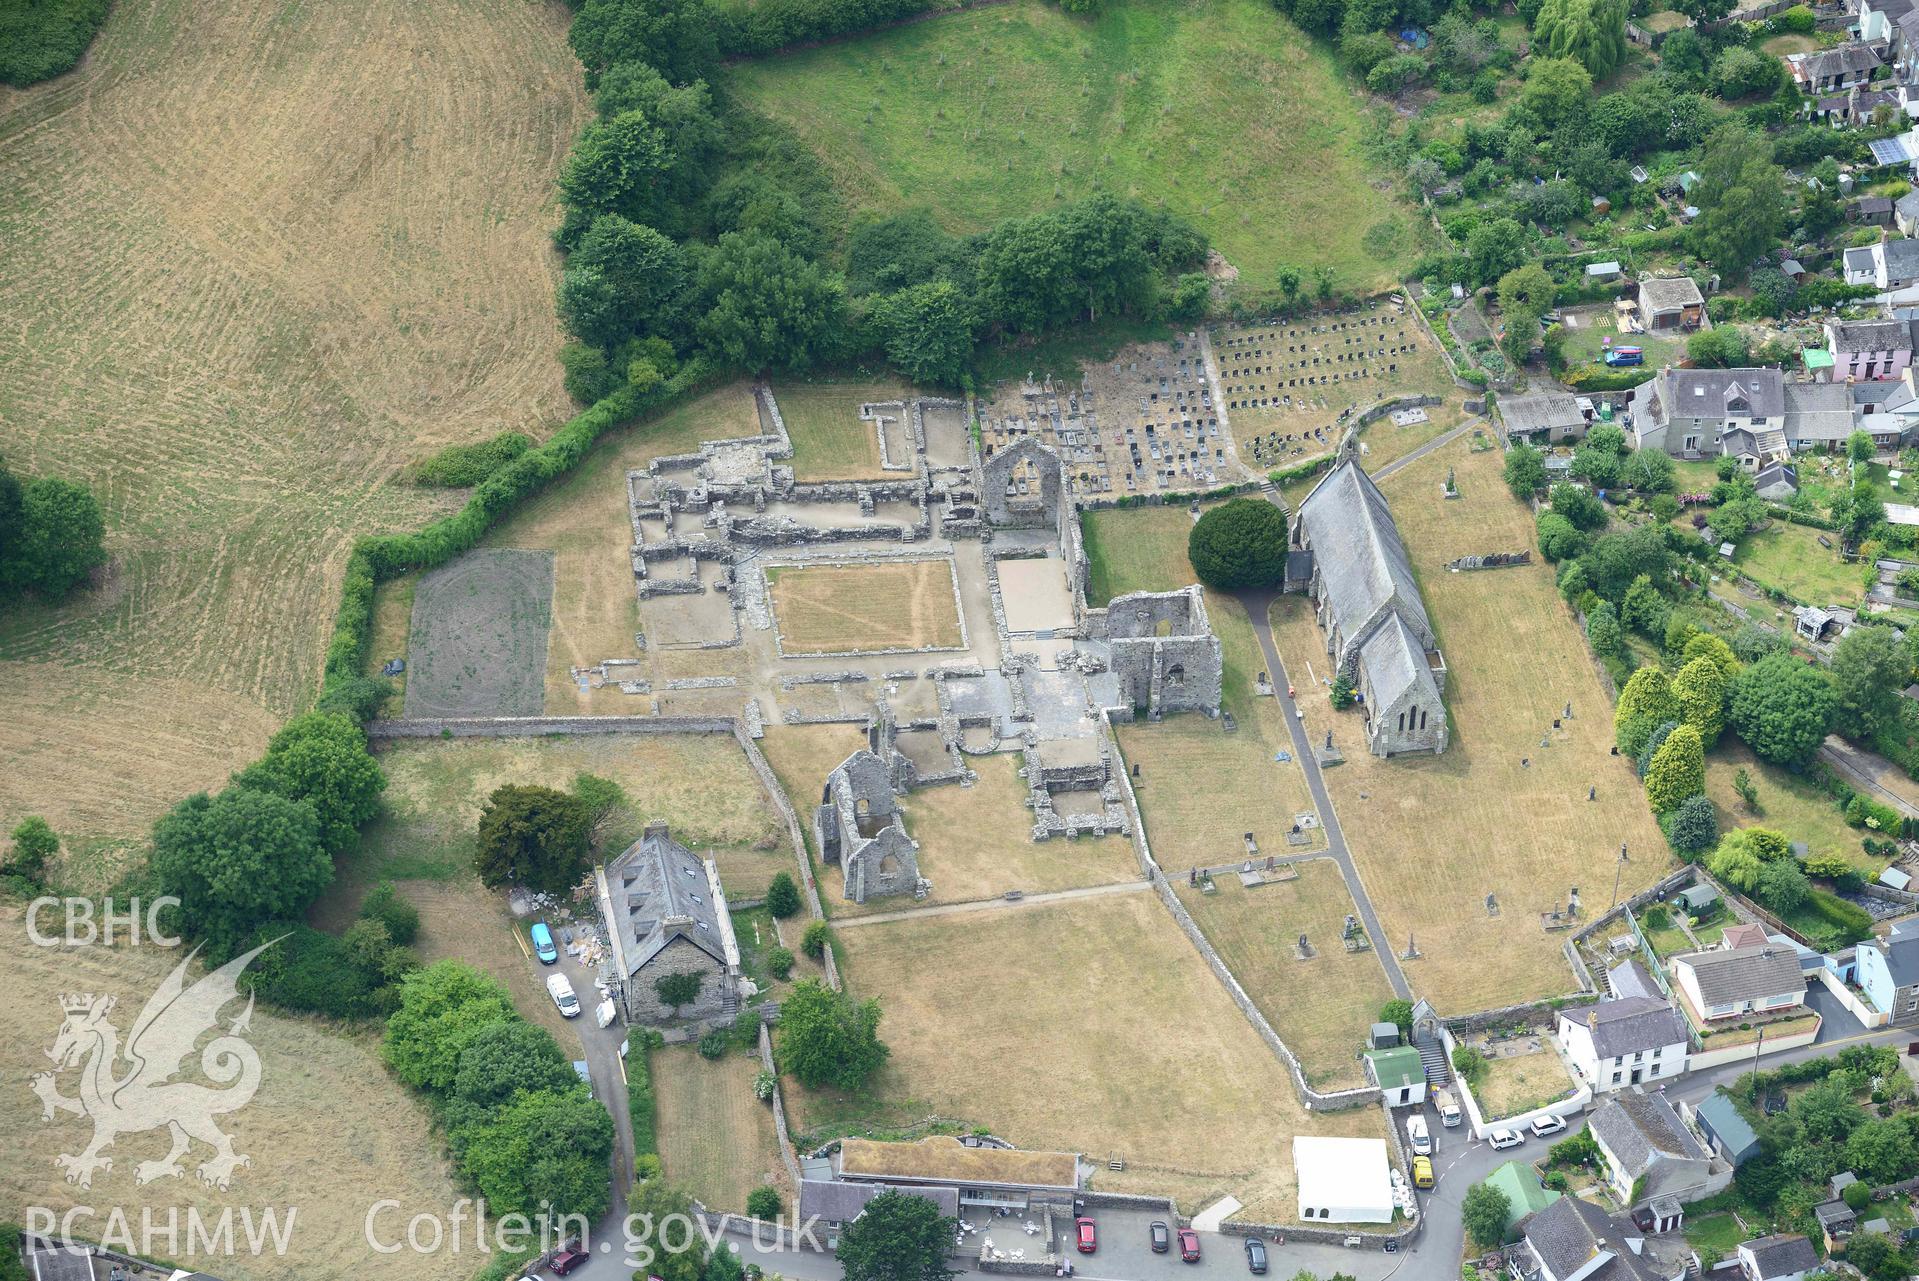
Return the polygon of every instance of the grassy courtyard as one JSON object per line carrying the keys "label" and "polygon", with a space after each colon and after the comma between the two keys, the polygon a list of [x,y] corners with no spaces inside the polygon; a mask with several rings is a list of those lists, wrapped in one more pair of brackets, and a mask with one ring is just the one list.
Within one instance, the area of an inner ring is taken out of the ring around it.
{"label": "grassy courtyard", "polygon": [[967,234],[1098,190],[1166,206],[1194,220],[1247,281],[1264,292],[1278,262],[1329,267],[1348,289],[1390,286],[1419,252],[1414,218],[1396,208],[1363,153],[1361,111],[1330,56],[1258,0],[1204,0],[1179,7],[1123,0],[1086,20],[1033,0],[1015,0],[737,65],[728,72],[728,88],[799,135],[819,156],[852,210],[883,215],[924,203],[953,231]]}
{"label": "grassy courtyard", "polygon": [[654,1050],[650,1060],[655,1093],[659,1152],[664,1176],[713,1211],[743,1213],[750,1191],[764,1184],[778,1187],[790,1208],[796,1195],[784,1173],[771,1106],[758,1100],[752,1088],[761,1063],[756,1054],[732,1050],[717,1060],[705,1060],[691,1044]]}
{"label": "grassy courtyard", "polygon": [[[1452,742],[1441,756],[1380,759],[1368,753],[1359,710],[1334,712],[1320,682],[1330,679],[1321,635],[1303,598],[1285,597],[1274,611],[1275,634],[1315,743],[1330,729],[1346,760],[1325,775],[1348,842],[1396,952],[1413,936],[1423,956],[1406,964],[1409,981],[1446,1015],[1569,991],[1575,983],[1561,950],[1563,935],[1543,929],[1540,918],[1578,886],[1589,911],[1603,907],[1612,889],[1619,844],[1627,843],[1632,861],[1621,870],[1621,896],[1659,877],[1671,858],[1629,766],[1612,756],[1611,707],[1577,627],[1556,594],[1550,567],[1539,564],[1455,575],[1443,566],[1463,554],[1534,547],[1531,515],[1505,490],[1499,451],[1472,452],[1463,439],[1411,465],[1383,482],[1449,667],[1445,694]],[[1446,501],[1441,493],[1448,466],[1455,468],[1462,497]],[[1496,894],[1499,912],[1490,916],[1483,900]],[[1574,718],[1552,728],[1570,702]]]}
{"label": "grassy courtyard", "polygon": [[877,426],[858,417],[860,404],[900,399],[913,393],[905,383],[893,380],[850,383],[780,383],[772,390],[794,450],[791,462],[797,481],[806,482],[884,478],[903,475],[882,470]]}
{"label": "grassy courtyard", "polygon": [[[1240,983],[1297,1056],[1315,1089],[1338,1089],[1365,1084],[1363,1069],[1357,1058],[1378,1008],[1393,996],[1375,951],[1347,952],[1341,942],[1344,918],[1356,910],[1336,865],[1325,859],[1300,864],[1298,879],[1247,889],[1233,873],[1219,876],[1210,895],[1176,880],[1177,894]],[[1297,935],[1307,934],[1316,955],[1300,961],[1295,950]]]}
{"label": "grassy courtyard", "polygon": [[768,567],[766,575],[783,653],[787,656],[962,647],[964,637],[952,560],[944,558],[879,564],[837,565],[812,564]]}
{"label": "grassy courtyard", "polygon": [[[1380,1135],[1380,1116],[1371,1109],[1308,1117],[1281,1079],[1279,1066],[1153,894],[1143,891],[1040,906],[934,917],[846,930],[842,936],[850,992],[879,999],[890,1059],[861,1097],[789,1091],[804,1143],[820,1135],[918,1123],[931,1114],[983,1126],[1024,1148],[1078,1151],[1101,1164],[1096,1186],[1113,1191],[1170,1193],[1188,1213],[1225,1194],[1239,1198],[1254,1221],[1287,1222],[1297,1214],[1289,1138],[1296,1133]],[[1126,1161],[1124,1172],[1103,1168],[1112,1157]]]}
{"label": "grassy courtyard", "polygon": [[1519,1115],[1569,1094],[1576,1087],[1559,1056],[1547,1045],[1535,1052],[1494,1057],[1489,1055],[1484,1078],[1473,1089],[1484,1119],[1490,1121]]}

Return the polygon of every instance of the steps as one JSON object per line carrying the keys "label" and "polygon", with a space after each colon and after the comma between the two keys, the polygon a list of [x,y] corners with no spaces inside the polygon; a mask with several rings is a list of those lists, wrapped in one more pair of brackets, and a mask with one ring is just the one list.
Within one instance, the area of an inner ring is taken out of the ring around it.
{"label": "steps", "polygon": [[1415,1037],[1414,1044],[1420,1054],[1428,1083],[1434,1087],[1449,1085],[1454,1077],[1443,1046],[1436,1036],[1427,1034]]}

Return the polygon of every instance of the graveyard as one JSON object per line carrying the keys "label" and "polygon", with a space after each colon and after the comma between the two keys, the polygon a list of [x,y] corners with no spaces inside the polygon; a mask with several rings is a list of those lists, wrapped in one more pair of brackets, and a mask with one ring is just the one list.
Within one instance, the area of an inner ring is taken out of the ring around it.
{"label": "graveyard", "polygon": [[[1561,949],[1565,934],[1607,908],[1616,877],[1622,899],[1656,879],[1669,867],[1670,853],[1642,799],[1631,766],[1612,756],[1612,709],[1575,622],[1555,591],[1550,567],[1535,563],[1452,573],[1445,566],[1456,558],[1531,547],[1533,520],[1501,480],[1501,454],[1461,439],[1398,471],[1380,485],[1392,505],[1449,666],[1446,701],[1451,740],[1444,754],[1383,759],[1365,751],[1361,713],[1331,707],[1324,638],[1302,598],[1282,597],[1273,611],[1274,640],[1298,691],[1306,729],[1316,745],[1330,733],[1344,760],[1324,775],[1346,837],[1396,957],[1417,945],[1418,957],[1401,963],[1413,988],[1447,1016],[1573,991],[1578,983]],[[1574,887],[1582,895],[1582,916],[1566,913]],[[1449,468],[1461,496],[1442,496]]]}

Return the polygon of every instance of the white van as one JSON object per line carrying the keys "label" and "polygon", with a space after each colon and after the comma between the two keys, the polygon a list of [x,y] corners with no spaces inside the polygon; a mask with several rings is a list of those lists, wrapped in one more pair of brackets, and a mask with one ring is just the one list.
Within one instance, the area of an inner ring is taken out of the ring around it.
{"label": "white van", "polygon": [[567,1018],[577,1017],[581,1012],[581,1007],[571,983],[563,973],[555,973],[548,976],[546,986],[560,1013]]}
{"label": "white van", "polygon": [[1442,1124],[1448,1128],[1457,1127],[1461,1122],[1461,1113],[1458,1103],[1449,1089],[1441,1088],[1434,1091],[1434,1103]]}
{"label": "white van", "polygon": [[1431,1156],[1433,1149],[1431,1138],[1424,1116],[1416,1113],[1407,1118],[1406,1129],[1413,1153],[1417,1156]]}

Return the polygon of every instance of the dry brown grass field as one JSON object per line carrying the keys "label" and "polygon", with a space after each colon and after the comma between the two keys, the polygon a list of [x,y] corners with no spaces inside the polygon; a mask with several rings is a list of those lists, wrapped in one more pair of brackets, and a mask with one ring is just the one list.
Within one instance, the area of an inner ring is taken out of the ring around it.
{"label": "dry brown grass field", "polygon": [[[1345,917],[1356,910],[1337,866],[1327,859],[1301,863],[1298,879],[1247,889],[1232,873],[1216,877],[1214,893],[1207,894],[1175,878],[1176,892],[1240,983],[1297,1056],[1316,1089],[1338,1089],[1366,1084],[1357,1054],[1365,1045],[1369,1025],[1392,993],[1375,951],[1347,952],[1340,941]],[[1316,954],[1305,962],[1295,957],[1296,938],[1306,933]]]}
{"label": "dry brown grass field", "polygon": [[1488,1056],[1488,1064],[1484,1078],[1474,1091],[1484,1119],[1490,1121],[1516,1116],[1565,1096],[1573,1090],[1575,1083],[1557,1053],[1547,1046],[1535,1053],[1497,1057]]}
{"label": "dry brown grass field", "polygon": [[[209,1154],[198,1145],[185,1161],[185,1177],[134,1185],[135,1165],[167,1154],[165,1132],[126,1133],[109,1149],[113,1170],[96,1174],[90,1190],[67,1184],[52,1158],[82,1150],[93,1130],[86,1120],[64,1115],[44,1125],[24,1082],[52,1065],[45,1055],[61,1027],[60,996],[72,992],[111,994],[119,1000],[109,1019],[125,1037],[144,1002],[185,953],[163,948],[44,948],[27,945],[21,911],[0,909],[0,927],[8,941],[10,998],[0,1011],[0,1070],[11,1084],[7,1125],[0,1126],[0,1209],[14,1220],[28,1204],[60,1211],[80,1205],[127,1207],[137,1232],[139,1209],[148,1206],[162,1223],[169,1210],[179,1212],[183,1229],[188,1206],[214,1218],[224,1208],[298,1206],[287,1256],[240,1256],[193,1260],[218,1275],[242,1281],[276,1281],[287,1276],[333,1281],[378,1274],[408,1281],[454,1281],[471,1276],[479,1265],[471,1253],[376,1255],[364,1242],[362,1223],[373,1201],[392,1197],[404,1207],[381,1225],[400,1225],[423,1210],[444,1214],[458,1195],[424,1107],[414,1102],[381,1065],[372,1035],[342,1034],[331,1025],[254,1010],[247,1038],[261,1057],[260,1087],[250,1103],[219,1121],[252,1164],[237,1171],[227,1193],[199,1184],[192,1169]],[[104,1227],[98,1217],[76,1222],[81,1234]],[[58,1085],[71,1096],[76,1074],[66,1071]]]}
{"label": "dry brown grass field", "polygon": [[756,1055],[732,1051],[716,1061],[703,1059],[692,1044],[655,1050],[651,1056],[660,1156],[665,1177],[715,1211],[743,1212],[752,1189],[768,1184],[778,1187],[790,1210],[795,1193],[784,1173],[770,1104],[757,1100],[752,1088],[761,1063]]}
{"label": "dry brown grass field", "polygon": [[[1313,742],[1331,729],[1347,760],[1325,774],[1349,845],[1395,951],[1413,934],[1424,957],[1405,964],[1408,981],[1447,1015],[1570,991],[1576,983],[1561,949],[1565,934],[1542,929],[1541,917],[1578,885],[1589,916],[1607,905],[1622,840],[1632,856],[1619,881],[1622,897],[1658,878],[1671,858],[1629,765],[1611,756],[1611,708],[1577,626],[1556,592],[1550,565],[1453,574],[1443,566],[1462,554],[1534,548],[1532,519],[1503,485],[1499,451],[1472,452],[1463,438],[1404,469],[1383,482],[1450,668],[1445,696],[1452,732],[1451,746],[1439,757],[1375,758],[1367,752],[1359,711],[1334,712],[1320,682],[1329,678],[1323,638],[1303,597],[1285,597],[1274,611],[1275,640],[1295,684]],[[1456,468],[1461,498],[1440,496],[1448,465]],[[1496,893],[1500,915],[1488,916],[1483,899]],[[1575,717],[1552,729],[1569,701]]]}
{"label": "dry brown grass field", "polygon": [[848,565],[796,565],[769,567],[766,574],[782,651],[789,656],[927,648],[958,648],[964,640],[951,560],[933,559],[880,564]]}
{"label": "dry brown grass field", "polygon": [[913,393],[906,383],[891,379],[866,382],[775,385],[772,390],[794,450],[791,462],[797,481],[804,482],[883,478],[903,476],[882,469],[876,424],[859,420],[858,411],[862,403],[898,400]]}
{"label": "dry brown grass field", "polygon": [[[788,1096],[805,1130],[880,1114],[911,1122],[931,1114],[986,1126],[1023,1148],[1077,1151],[1098,1162],[1097,1189],[1172,1194],[1189,1213],[1223,1195],[1237,1196],[1253,1221],[1285,1222],[1296,1216],[1290,1139],[1295,1133],[1379,1135],[1381,1121],[1368,1109],[1308,1118],[1283,1080],[1281,1069],[1154,895],[1145,890],[1018,909],[933,917],[845,930],[841,935],[851,993],[880,1000],[890,1059],[869,1089],[879,1104],[810,1094],[795,1085]],[[1110,1157],[1126,1160],[1123,1173],[1104,1168]]]}
{"label": "dry brown grass field", "polygon": [[382,745],[378,757],[389,778],[385,814],[366,829],[363,852],[347,866],[344,880],[365,883],[381,877],[453,880],[469,876],[474,832],[487,797],[501,784],[516,783],[568,788],[580,771],[600,775],[621,784],[629,801],[625,811],[611,819],[601,839],[604,854],[617,854],[654,818],[666,820],[674,837],[702,856],[716,859],[729,894],[747,897],[758,895],[776,872],[794,868],[786,828],[734,739],[727,735],[598,735],[563,738],[408,740]]}
{"label": "dry brown grass field", "polygon": [[0,438],[14,470],[84,480],[104,504],[113,565],[105,585],[60,608],[12,610],[0,624],[0,699],[15,712],[0,730],[0,818],[38,811],[82,847],[138,833],[180,794],[219,784],[313,690],[351,537],[415,526],[459,497],[394,486],[401,465],[439,446],[518,428],[542,436],[572,413],[556,359],[553,177],[588,112],[560,4],[475,0],[426,6],[128,1],[117,8],[79,71],[28,91],[0,92],[0,399]]}

